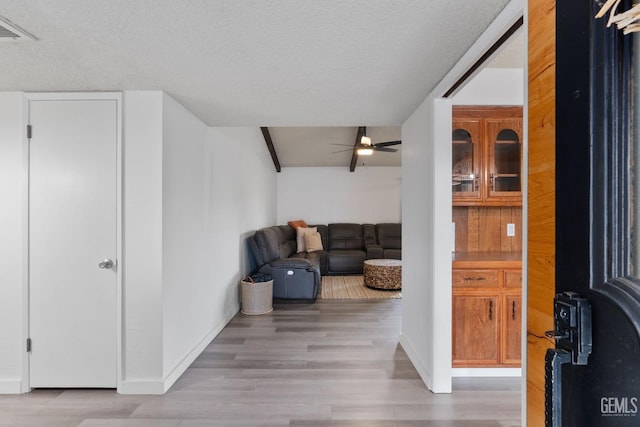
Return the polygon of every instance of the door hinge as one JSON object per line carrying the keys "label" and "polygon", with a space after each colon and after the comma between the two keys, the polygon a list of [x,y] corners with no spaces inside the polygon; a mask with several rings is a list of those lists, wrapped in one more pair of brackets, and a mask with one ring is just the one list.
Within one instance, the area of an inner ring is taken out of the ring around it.
{"label": "door hinge", "polygon": [[27,126],[27,138],[30,139],[32,138],[32,126],[33,125],[29,124]]}
{"label": "door hinge", "polygon": [[31,338],[27,338],[26,342],[26,346],[27,352],[31,352],[32,344]]}

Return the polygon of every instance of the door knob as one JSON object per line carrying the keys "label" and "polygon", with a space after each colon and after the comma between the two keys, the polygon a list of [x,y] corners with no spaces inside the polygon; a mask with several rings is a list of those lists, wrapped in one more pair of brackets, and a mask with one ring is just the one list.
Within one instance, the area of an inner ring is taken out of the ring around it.
{"label": "door knob", "polygon": [[110,269],[113,267],[114,263],[111,259],[104,259],[103,261],[98,264],[98,267],[102,269]]}

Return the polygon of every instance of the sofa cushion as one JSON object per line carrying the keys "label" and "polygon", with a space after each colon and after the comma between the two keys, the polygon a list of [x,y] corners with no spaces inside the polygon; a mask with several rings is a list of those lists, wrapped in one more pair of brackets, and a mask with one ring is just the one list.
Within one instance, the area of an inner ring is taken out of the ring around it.
{"label": "sofa cushion", "polygon": [[326,274],[327,268],[327,251],[317,251],[306,254],[306,259],[314,265],[317,265],[319,269],[321,274]]}
{"label": "sofa cushion", "polygon": [[382,223],[376,225],[378,244],[385,249],[401,249],[402,245],[401,232],[401,223]]}
{"label": "sofa cushion", "polygon": [[256,261],[260,264],[264,264],[276,259],[289,257],[296,249],[295,237],[293,229],[287,225],[283,226],[274,226],[261,229],[257,231],[254,236],[254,244],[252,244],[252,250],[257,251],[255,254]]}
{"label": "sofa cushion", "polygon": [[284,242],[279,246],[279,254],[278,259],[287,258],[288,258],[293,254],[296,252],[296,242],[292,240],[288,240]]}
{"label": "sofa cushion", "polygon": [[376,225],[372,224],[363,224],[362,226],[363,232],[364,246],[372,245],[377,243],[377,240]]}
{"label": "sofa cushion", "polygon": [[380,245],[376,244],[372,245],[367,245],[366,250],[366,258],[369,259],[379,259],[384,258],[384,250]]}
{"label": "sofa cushion", "polygon": [[279,248],[281,239],[280,232],[278,227],[269,227],[256,231],[255,238],[256,245],[260,253],[262,259],[262,263],[267,263],[270,261],[279,257]]}
{"label": "sofa cushion", "polygon": [[330,274],[361,274],[363,271],[363,264],[366,257],[366,254],[364,250],[345,249],[335,249],[328,252],[328,266]]}
{"label": "sofa cushion", "polygon": [[292,254],[291,258],[292,257],[297,258],[303,258],[308,260],[313,266],[318,266],[321,275],[327,274],[328,270],[328,253],[323,250],[321,251],[309,252],[308,254],[307,252]]}
{"label": "sofa cushion", "polygon": [[[328,250],[331,251],[335,249],[351,249],[364,250],[364,242],[362,228],[362,224],[342,223],[336,223],[334,224],[329,224],[328,229]],[[331,269],[331,262],[330,264],[330,271]]]}
{"label": "sofa cushion", "polygon": [[383,252],[383,258],[388,259],[396,259],[401,260],[402,258],[401,253],[402,255],[402,253],[401,249],[384,249]]}

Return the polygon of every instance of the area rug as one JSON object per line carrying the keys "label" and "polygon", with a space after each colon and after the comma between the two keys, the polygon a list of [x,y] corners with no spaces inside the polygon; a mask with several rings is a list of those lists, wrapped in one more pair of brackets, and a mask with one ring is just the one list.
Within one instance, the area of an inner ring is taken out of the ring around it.
{"label": "area rug", "polygon": [[378,290],[369,288],[364,285],[363,275],[355,276],[326,276],[322,277],[320,295],[320,299],[392,299],[401,298],[401,291],[397,290]]}

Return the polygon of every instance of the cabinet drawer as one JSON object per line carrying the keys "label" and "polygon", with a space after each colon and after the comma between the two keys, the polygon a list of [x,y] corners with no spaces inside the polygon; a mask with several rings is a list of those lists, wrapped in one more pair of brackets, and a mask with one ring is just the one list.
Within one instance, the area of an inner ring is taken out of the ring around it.
{"label": "cabinet drawer", "polygon": [[472,270],[453,270],[452,275],[452,283],[453,287],[480,287],[484,288],[499,287],[499,270],[478,270],[474,269]]}
{"label": "cabinet drawer", "polygon": [[522,274],[521,270],[505,270],[504,275],[504,281],[505,287],[514,287],[521,288],[522,284]]}

